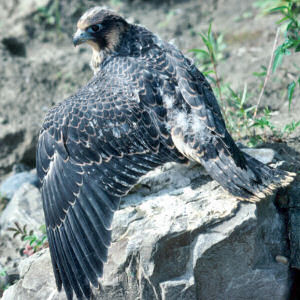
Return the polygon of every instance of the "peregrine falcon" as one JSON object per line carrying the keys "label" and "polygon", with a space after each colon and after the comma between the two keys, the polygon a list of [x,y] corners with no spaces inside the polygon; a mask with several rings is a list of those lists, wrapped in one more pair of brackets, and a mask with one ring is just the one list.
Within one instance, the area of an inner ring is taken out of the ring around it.
{"label": "peregrine falcon", "polygon": [[73,95],[49,110],[46,116],[40,132],[37,149],[37,170],[41,185],[41,190],[51,257],[57,286],[59,290],[64,287],[68,299],[73,299],[74,291],[78,299],[90,298],[92,294],[91,285],[98,287],[111,241],[111,226],[114,212],[118,209],[119,201],[137,182],[142,175],[167,162],[185,163],[190,160],[195,161],[203,165],[212,178],[237,198],[255,202],[278,187],[287,185],[291,181],[294,174],[268,167],[250,156],[240,151],[227,131],[216,99],[208,82],[196,66],[173,45],[162,40],[144,27],[128,23],[124,18],[109,10],[96,7],[89,10],[79,19],[73,41],[75,46],[84,43],[90,44],[93,52],[91,64],[94,71],[94,77]]}

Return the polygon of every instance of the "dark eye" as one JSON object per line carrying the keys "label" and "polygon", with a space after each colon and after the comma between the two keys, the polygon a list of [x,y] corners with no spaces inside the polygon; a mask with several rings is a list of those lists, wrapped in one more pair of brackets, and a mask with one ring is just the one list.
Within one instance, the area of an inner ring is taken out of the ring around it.
{"label": "dark eye", "polygon": [[92,25],[90,28],[92,32],[98,32],[101,28],[102,26],[99,24],[95,25]]}

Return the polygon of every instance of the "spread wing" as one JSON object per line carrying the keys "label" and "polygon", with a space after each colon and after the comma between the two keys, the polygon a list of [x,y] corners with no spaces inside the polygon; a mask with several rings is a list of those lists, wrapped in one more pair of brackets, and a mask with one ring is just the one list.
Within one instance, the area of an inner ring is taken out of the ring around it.
{"label": "spread wing", "polygon": [[[115,77],[101,74],[75,95],[49,111],[39,137],[37,153],[37,165],[38,175],[41,181],[41,189],[51,256],[56,282],[59,289],[64,286],[68,299],[72,299],[74,291],[78,299],[91,296],[90,282],[97,287],[99,278],[103,272],[103,265],[107,259],[107,253],[111,240],[111,227],[114,211],[118,208],[120,197],[126,194],[142,175],[167,161],[185,161],[184,157],[176,150],[163,122],[166,112],[160,109],[157,102],[162,101],[152,87],[151,77],[135,76],[135,65],[124,62],[124,69],[120,61],[110,67],[119,69],[107,69],[107,74],[114,72]],[[127,70],[128,75],[122,75]]]}

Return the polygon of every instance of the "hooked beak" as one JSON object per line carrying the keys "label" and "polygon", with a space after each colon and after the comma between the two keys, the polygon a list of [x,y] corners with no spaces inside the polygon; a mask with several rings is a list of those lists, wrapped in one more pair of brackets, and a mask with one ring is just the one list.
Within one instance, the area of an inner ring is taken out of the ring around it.
{"label": "hooked beak", "polygon": [[78,29],[75,33],[73,37],[73,43],[75,47],[89,40],[91,40],[95,38],[89,33],[84,30]]}

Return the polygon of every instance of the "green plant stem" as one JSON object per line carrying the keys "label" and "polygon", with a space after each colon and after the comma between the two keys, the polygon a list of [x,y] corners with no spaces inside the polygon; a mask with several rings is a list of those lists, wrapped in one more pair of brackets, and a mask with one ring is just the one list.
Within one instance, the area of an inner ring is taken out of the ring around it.
{"label": "green plant stem", "polygon": [[214,57],[213,53],[209,51],[210,55],[210,57],[214,70],[216,80],[216,84],[218,91],[219,97],[221,104],[221,108],[224,119],[227,124],[228,124],[228,120],[227,118],[225,104],[223,100],[222,95],[220,83],[220,80],[217,71],[217,65],[215,60]]}
{"label": "green plant stem", "polygon": [[259,96],[258,100],[253,116],[253,120],[257,119],[256,118],[257,113],[258,109],[259,106],[263,95],[265,90],[265,88],[269,79],[271,74],[272,66],[274,58],[274,54],[276,49],[277,44],[280,30],[280,28],[278,27],[276,32],[276,36],[275,37],[272,51],[271,56],[268,67],[267,72],[262,89]]}

